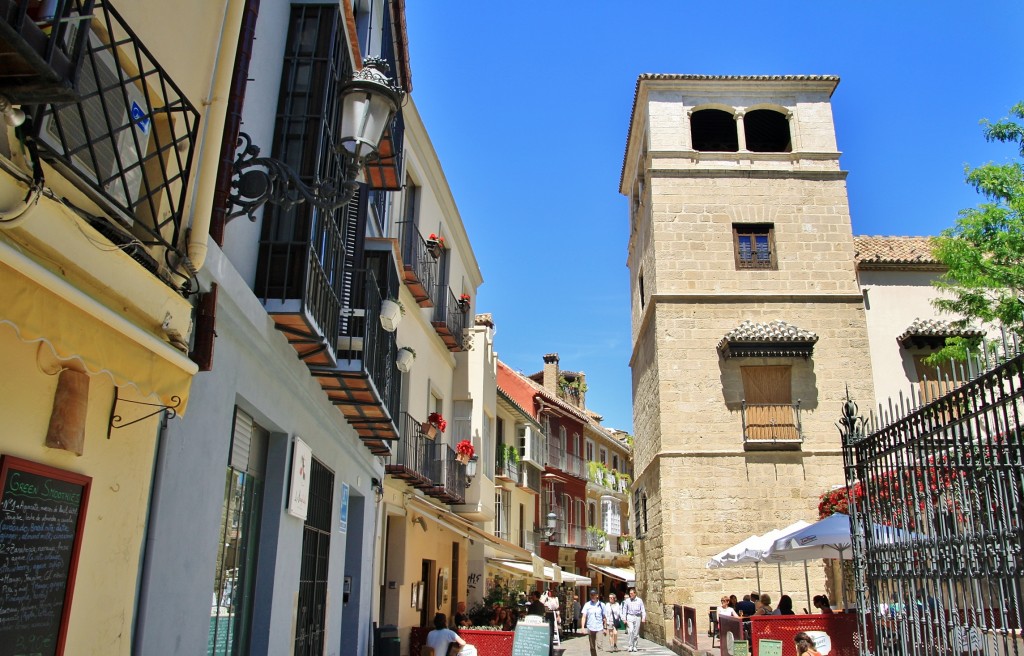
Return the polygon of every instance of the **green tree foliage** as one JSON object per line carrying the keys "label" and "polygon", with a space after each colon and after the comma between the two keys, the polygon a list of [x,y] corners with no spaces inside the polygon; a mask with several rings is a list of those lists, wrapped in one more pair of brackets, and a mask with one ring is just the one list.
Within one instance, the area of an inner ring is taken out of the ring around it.
{"label": "green tree foliage", "polygon": [[[961,210],[955,225],[933,240],[934,255],[949,269],[935,285],[946,293],[934,302],[936,308],[964,317],[954,324],[962,328],[978,322],[1002,327],[1024,336],[1024,165],[1020,160],[1006,163],[989,163],[966,171],[966,179],[986,200],[977,207]],[[1024,125],[1017,121],[1024,120],[1024,101],[1011,108],[1011,117],[996,122],[982,121],[986,140],[1018,144],[1020,157],[1024,158]],[[937,356],[963,358],[967,350],[977,348],[979,341],[953,337]]]}

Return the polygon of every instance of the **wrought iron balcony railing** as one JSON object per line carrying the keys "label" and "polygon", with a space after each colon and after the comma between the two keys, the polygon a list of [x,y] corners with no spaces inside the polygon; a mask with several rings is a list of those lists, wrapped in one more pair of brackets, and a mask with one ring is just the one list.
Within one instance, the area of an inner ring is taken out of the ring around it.
{"label": "wrought iron balcony railing", "polygon": [[495,477],[502,478],[519,483],[520,478],[519,463],[505,458],[500,453],[496,456],[495,467]]}
{"label": "wrought iron balcony railing", "polygon": [[454,294],[450,288],[438,286],[439,296],[435,301],[432,324],[450,351],[463,351],[464,337],[463,331],[468,322],[469,305],[460,301]]}
{"label": "wrought iron balcony railing", "polygon": [[432,307],[434,303],[431,292],[437,288],[437,260],[431,252],[426,242],[413,221],[403,221],[398,223],[402,249],[403,269],[403,279],[413,296],[421,307]]}
{"label": "wrought iron balcony railing", "polygon": [[392,451],[386,462],[386,473],[400,479],[404,480],[413,487],[427,487],[433,485],[429,473],[426,444],[427,440],[421,433],[421,422],[404,411],[400,414],[399,424],[400,438],[398,442],[392,446]]}
{"label": "wrought iron balcony railing", "polygon": [[744,399],[741,403],[744,445],[799,444],[803,440],[800,415],[800,402],[793,404],[748,404]]}
{"label": "wrought iron balcony railing", "polygon": [[[42,156],[111,216],[111,234],[131,241],[132,237],[149,247],[162,247],[181,254],[189,178],[196,150],[200,114],[108,0],[68,0],[55,3],[55,18],[41,17],[43,24],[52,23],[46,48],[51,58],[58,58],[57,51],[71,57],[70,65],[78,70],[75,101],[41,104],[30,108],[32,134]],[[15,21],[20,14],[22,33],[29,30],[24,21],[48,3],[19,1],[14,8]],[[10,11],[10,0],[0,0],[0,10],[5,3]],[[10,17],[0,23],[10,28]]]}
{"label": "wrought iron balcony railing", "polygon": [[76,2],[62,0],[52,3],[44,3],[37,0],[0,0],[0,40],[7,45],[2,49],[4,66],[0,73],[0,94],[5,95],[15,104],[30,104],[53,102],[72,102],[78,99],[75,89],[79,68],[77,64],[81,57],[88,31],[79,29],[79,22],[91,19],[94,1]]}
{"label": "wrought iron balcony railing", "polygon": [[584,460],[578,455],[570,453],[565,453],[563,471],[579,479],[586,480],[587,476],[587,468]]}
{"label": "wrought iron balcony railing", "polygon": [[432,483],[432,487],[425,489],[426,494],[451,504],[463,503],[465,499],[465,489],[466,480],[464,466],[456,461],[456,452],[447,444],[428,441],[426,448],[427,453],[429,477]]}
{"label": "wrought iron balcony railing", "polygon": [[547,458],[544,465],[560,470],[564,470],[565,466],[566,455],[565,451],[560,448],[554,440],[550,440],[548,445]]}
{"label": "wrought iron balcony railing", "polygon": [[519,487],[527,488],[538,494],[542,492],[542,471],[535,467],[521,462],[519,466],[519,478],[518,483]]}

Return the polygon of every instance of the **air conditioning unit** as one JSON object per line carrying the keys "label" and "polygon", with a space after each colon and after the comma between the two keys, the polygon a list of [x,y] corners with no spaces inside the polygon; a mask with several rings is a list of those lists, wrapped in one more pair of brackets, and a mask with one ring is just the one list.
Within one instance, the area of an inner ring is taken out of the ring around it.
{"label": "air conditioning unit", "polygon": [[37,138],[58,160],[54,163],[65,174],[70,173],[85,182],[84,191],[130,226],[135,220],[135,205],[143,191],[143,159],[148,151],[152,137],[151,110],[138,81],[120,67],[115,54],[96,32],[90,30],[88,42],[90,52],[84,54],[78,81],[79,103],[51,106],[40,121]]}

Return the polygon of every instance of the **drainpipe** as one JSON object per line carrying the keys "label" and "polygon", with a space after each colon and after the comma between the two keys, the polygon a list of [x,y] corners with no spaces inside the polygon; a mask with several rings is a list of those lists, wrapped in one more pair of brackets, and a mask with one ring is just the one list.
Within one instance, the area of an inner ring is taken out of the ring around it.
{"label": "drainpipe", "polygon": [[[216,199],[221,192],[226,199],[228,188],[223,184],[225,151],[229,152],[227,181],[230,185],[230,165],[236,145],[238,128],[259,4],[259,0],[228,0],[217,51],[215,70],[206,101],[205,124],[198,161],[196,184],[192,199],[193,219],[187,247],[187,256],[192,268],[197,271],[203,267],[208,251],[207,239],[212,235],[211,225]],[[204,157],[206,147],[217,135],[221,136],[219,165],[216,176],[202,175],[208,157]],[[240,25],[234,52],[228,45],[234,35],[234,25]],[[222,238],[220,234],[213,237],[220,243]]]}

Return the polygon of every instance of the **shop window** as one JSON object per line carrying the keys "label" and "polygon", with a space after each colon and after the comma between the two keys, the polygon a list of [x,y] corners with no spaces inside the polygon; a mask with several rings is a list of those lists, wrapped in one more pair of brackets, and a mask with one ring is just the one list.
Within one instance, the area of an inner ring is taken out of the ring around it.
{"label": "shop window", "polygon": [[733,232],[736,269],[777,269],[777,261],[774,243],[774,224],[733,224]]}
{"label": "shop window", "polygon": [[254,423],[252,417],[236,408],[230,451],[215,572],[209,643],[209,655],[223,656],[249,653],[256,570],[268,435],[267,431]]}

